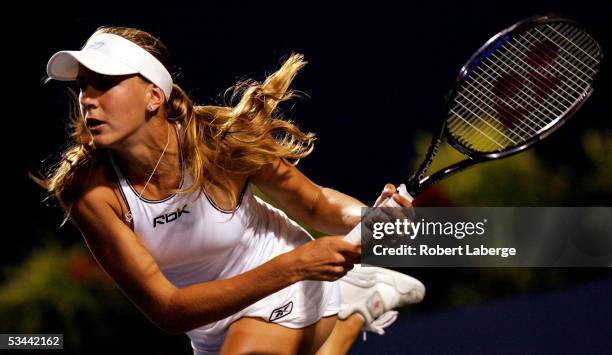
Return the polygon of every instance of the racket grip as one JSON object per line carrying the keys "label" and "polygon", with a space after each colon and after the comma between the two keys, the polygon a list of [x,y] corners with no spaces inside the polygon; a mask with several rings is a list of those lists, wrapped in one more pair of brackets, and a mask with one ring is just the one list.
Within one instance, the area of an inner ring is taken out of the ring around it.
{"label": "racket grip", "polygon": [[[361,223],[359,223],[345,236],[344,240],[357,245],[361,244]],[[381,202],[378,207],[402,207],[392,198],[388,198]],[[408,192],[405,185],[401,184],[397,189],[397,192],[401,195],[407,198],[412,202],[414,199]]]}

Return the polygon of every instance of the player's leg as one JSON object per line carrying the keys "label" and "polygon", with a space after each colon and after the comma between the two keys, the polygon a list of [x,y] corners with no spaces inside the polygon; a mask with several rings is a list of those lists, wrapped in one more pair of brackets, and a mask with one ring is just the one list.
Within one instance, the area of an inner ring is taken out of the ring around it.
{"label": "player's leg", "polygon": [[345,319],[338,319],[330,335],[317,353],[317,355],[334,355],[347,353],[354,341],[363,329],[365,322],[364,318],[358,313],[354,313]]}

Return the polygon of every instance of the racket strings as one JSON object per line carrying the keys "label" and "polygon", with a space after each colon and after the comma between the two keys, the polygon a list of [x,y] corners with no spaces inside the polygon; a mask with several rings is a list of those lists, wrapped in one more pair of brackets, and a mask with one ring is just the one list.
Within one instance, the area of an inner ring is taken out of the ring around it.
{"label": "racket strings", "polygon": [[[520,85],[526,82],[525,87],[530,94],[539,98],[543,97],[529,85],[528,78],[521,74],[520,77],[504,75],[496,81],[494,76],[485,71],[486,77],[484,78],[487,84],[497,86],[493,88],[493,93],[497,98],[502,94],[510,99],[510,101],[519,107],[527,105],[535,112],[526,116],[525,122],[527,129],[530,129],[530,133],[535,133],[540,126],[538,122],[543,122],[541,114],[545,116],[548,114],[532,103],[532,100],[523,96],[517,96],[518,99],[513,98],[513,92],[520,90]],[[492,61],[490,66],[485,63],[485,67],[490,70],[501,69],[505,74],[509,74],[513,72],[517,72],[513,67],[517,65],[517,62],[509,56],[502,52],[501,58],[492,53],[492,58],[498,59],[501,62],[505,61],[511,67],[509,71],[496,61]],[[503,119],[508,120],[508,117],[514,118],[522,112],[518,111],[510,111],[513,109],[505,105],[497,105],[497,110],[501,114]],[[549,112],[555,114],[546,105],[542,106]],[[539,85],[545,84],[540,80]],[[562,104],[557,99],[557,104]],[[521,129],[524,133],[526,129]],[[519,125],[519,128],[524,127]]]}
{"label": "racket strings", "polygon": [[[550,87],[550,85],[549,85],[541,79],[537,78],[536,78],[539,82],[538,84]],[[531,90],[531,93],[541,97],[541,95],[539,95],[537,91],[536,91],[530,87],[527,88]],[[510,85],[506,85],[505,89],[507,90],[508,86],[513,87],[513,86],[516,87],[517,85],[511,82],[510,81]],[[563,103],[559,102],[558,98],[557,100],[556,100],[558,105],[559,103],[562,107],[563,105]],[[521,129],[520,130],[524,132],[526,130],[521,127],[523,126],[517,126]],[[545,55],[548,57],[550,57],[550,55],[544,52],[544,56]],[[536,57],[539,58],[540,61],[545,61],[539,56]],[[533,120],[529,120],[532,121],[529,123],[533,124],[534,123]],[[514,140],[512,139],[508,139],[512,142],[514,142]],[[567,90],[564,90],[566,94],[568,93]],[[541,113],[542,111],[535,107]],[[536,119],[538,119],[539,118],[536,114]],[[490,108],[491,105],[486,105]],[[553,99],[556,99],[554,96],[553,95]],[[512,101],[517,102],[516,100],[512,100]],[[499,129],[495,129],[498,131],[499,131]],[[506,108],[506,112],[508,111]],[[536,126],[538,126],[536,122]],[[524,43],[523,46],[525,46]],[[514,61],[515,63],[517,62],[515,61]],[[489,96],[488,96],[489,98],[491,97]],[[547,107],[545,106],[544,106],[545,108]],[[550,111],[550,110],[551,109],[547,110]],[[521,100],[524,101],[526,100]]]}
{"label": "racket strings", "polygon": [[[571,105],[572,101],[564,102],[564,97],[555,92],[554,87],[552,87],[557,85],[548,77],[542,78],[540,72],[536,70],[513,52],[500,52],[501,57],[499,62],[506,65],[506,69],[501,69],[512,75],[517,75],[520,77],[514,77],[515,83],[512,84],[520,90],[522,85],[526,91],[527,95],[533,96],[519,95],[517,96],[535,112],[529,116],[535,119],[525,123],[530,124],[535,132],[542,128],[534,120],[539,121],[545,125],[546,118],[549,114],[556,115],[560,115],[567,109],[566,105]],[[534,97],[543,104],[537,105],[533,100]],[[553,100],[547,101],[545,95],[547,94]],[[510,44],[514,50],[521,50]],[[499,82],[503,85],[505,81]],[[553,75],[552,78],[558,78]],[[491,55],[496,58],[495,54]],[[545,109],[548,113],[543,112]],[[552,73],[548,72],[549,76]],[[546,89],[546,94],[543,94]],[[525,70],[529,71],[524,73]]]}
{"label": "racket strings", "polygon": [[[579,99],[582,90],[584,92],[591,84],[580,76],[586,76],[586,74],[564,56],[560,54],[559,59],[558,66],[551,66],[550,70],[546,67],[542,65],[542,69],[546,72],[552,75],[557,75],[551,72],[554,72],[563,75],[568,79],[568,86],[576,92],[569,92],[561,88],[565,93],[574,99]],[[534,53],[538,60],[553,60],[550,53],[544,51],[540,54]],[[528,44],[532,46],[536,45],[533,41],[521,35],[521,39]],[[578,59],[571,53],[566,51],[563,47],[559,47],[560,50],[568,53],[569,57],[573,59]],[[536,41],[543,41],[541,39],[528,32],[527,35],[531,37]],[[574,70],[576,70],[583,75],[575,75],[572,79],[572,76],[566,74],[572,74]],[[524,48],[527,48],[526,44],[521,41],[517,42]],[[544,40],[550,40],[550,38],[544,35]],[[581,81],[582,84],[577,83],[575,80]],[[573,88],[569,83],[570,82],[575,86]],[[568,64],[573,68],[566,67]],[[536,28],[536,32],[541,32]],[[573,101],[568,99],[569,103]]]}
{"label": "racket strings", "polygon": [[[528,87],[528,89],[531,89],[531,92],[537,96],[542,96],[532,89]],[[545,83],[542,83],[542,80],[538,80],[540,81],[540,85],[545,84],[543,85],[550,86]],[[510,85],[516,87],[516,85],[515,84],[511,82]],[[532,121],[534,120],[529,120],[532,122],[528,122],[533,125],[535,122]],[[540,118],[537,115],[536,114],[536,119]],[[506,86],[506,91],[507,89],[507,84]],[[515,102],[516,102],[516,100],[512,100]],[[508,111],[506,108],[506,112]],[[538,109],[540,112],[542,111]],[[537,122],[535,125],[537,126]],[[563,105],[562,102],[561,105]],[[537,107],[536,108],[537,110]]]}
{"label": "racket strings", "polygon": [[548,129],[588,94],[600,63],[601,53],[598,45],[587,33],[568,23],[559,22],[542,24],[512,36],[488,53],[462,82],[450,107],[448,119],[448,130],[460,143],[473,150],[483,152],[501,151],[521,144]]}
{"label": "racket strings", "polygon": [[[574,27],[566,24],[554,24],[552,25],[547,25],[543,30],[546,34],[536,28],[535,30],[543,36],[553,36],[560,40],[566,42],[577,50],[577,56],[561,47],[561,50],[568,53],[571,57],[590,71],[593,76],[597,71],[596,67],[599,65],[600,60],[591,54],[599,52],[599,49],[596,42],[589,36],[585,33]],[[570,38],[563,34],[566,33]]]}

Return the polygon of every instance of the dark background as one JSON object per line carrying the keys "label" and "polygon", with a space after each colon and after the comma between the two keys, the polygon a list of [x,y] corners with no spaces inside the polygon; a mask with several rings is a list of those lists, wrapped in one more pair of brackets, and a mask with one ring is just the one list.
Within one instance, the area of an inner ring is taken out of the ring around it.
{"label": "dark background", "polygon": [[[46,61],[58,50],[79,48],[99,25],[115,25],[137,27],[158,36],[170,49],[176,68],[175,80],[200,104],[222,104],[222,92],[240,79],[252,78],[260,81],[276,69],[291,52],[303,53],[309,63],[298,75],[292,87],[309,95],[285,107],[285,116],[295,121],[303,130],[315,132],[318,137],[314,153],[299,164],[300,169],[316,183],[338,189],[367,203],[372,203],[386,182],[399,183],[408,176],[415,155],[413,139],[417,131],[431,132],[436,128],[440,106],[459,69],[477,48],[498,31],[524,18],[539,14],[558,13],[582,23],[601,44],[607,57],[611,46],[610,18],[612,7],[608,1],[519,1],[508,2],[478,1],[447,3],[440,2],[400,3],[380,1],[358,4],[350,2],[311,4],[304,2],[235,2],[93,3],[40,5],[8,11],[6,15],[4,60],[8,60],[7,87],[4,97],[10,99],[5,121],[10,201],[18,201],[5,215],[7,220],[21,227],[5,234],[7,242],[0,252],[3,266],[19,265],[35,249],[52,242],[67,246],[80,242],[80,236],[72,226],[57,229],[63,213],[56,207],[48,207],[41,203],[44,193],[26,178],[28,173],[51,163],[65,143],[66,133],[63,123],[68,107],[65,84],[54,82],[43,85]],[[611,128],[609,104],[611,97],[610,70],[605,60],[594,95],[574,118],[536,150],[545,170],[563,166],[579,175],[585,167],[584,154],[579,148],[580,133],[590,129],[608,133]],[[451,307],[445,295],[445,284],[459,276],[467,288],[486,289],[493,298],[514,296],[517,290],[504,284],[489,283],[475,270],[409,270],[428,286],[428,299],[421,307],[422,317]],[[611,281],[610,272],[600,269],[560,270],[565,287],[578,287],[594,279]],[[569,205],[610,205],[610,194],[594,194],[564,201]],[[549,290],[547,280],[550,270],[535,271],[535,281],[527,292],[537,293]],[[575,309],[588,309],[588,295],[583,295],[570,306]],[[597,328],[611,329],[609,321],[598,319]],[[520,200],[507,200],[506,205],[521,204]],[[469,206],[474,201],[464,200],[456,203]],[[609,312],[610,305],[595,303]],[[478,328],[477,316],[470,325]],[[488,350],[498,349],[493,342]],[[525,320],[516,320],[517,328]],[[543,207],[551,202],[542,200]]]}

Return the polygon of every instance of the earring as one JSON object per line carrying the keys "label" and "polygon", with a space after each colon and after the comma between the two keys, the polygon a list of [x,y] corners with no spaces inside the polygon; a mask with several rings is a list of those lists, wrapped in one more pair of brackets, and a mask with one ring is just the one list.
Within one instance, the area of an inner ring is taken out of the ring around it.
{"label": "earring", "polygon": [[148,111],[152,111],[151,112],[155,110],[154,106],[152,105],[148,105],[147,108]]}

